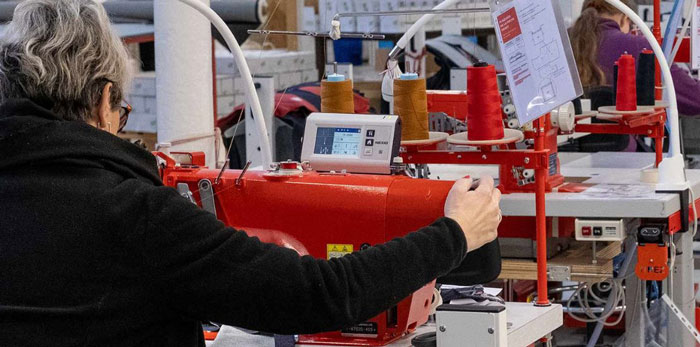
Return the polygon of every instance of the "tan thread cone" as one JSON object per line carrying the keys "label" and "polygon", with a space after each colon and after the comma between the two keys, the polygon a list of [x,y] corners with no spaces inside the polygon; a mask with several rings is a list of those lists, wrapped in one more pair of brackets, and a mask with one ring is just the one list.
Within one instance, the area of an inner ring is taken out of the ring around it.
{"label": "tan thread cone", "polygon": [[340,82],[329,82],[326,80],[321,81],[321,112],[326,113],[337,113],[354,114],[354,95],[352,87],[352,80],[347,80]]}
{"label": "tan thread cone", "polygon": [[414,80],[402,80],[400,79],[394,80],[394,113],[398,115],[401,119],[402,125],[402,141],[423,140],[429,139],[429,132],[427,102],[426,85],[426,80],[422,78]]}

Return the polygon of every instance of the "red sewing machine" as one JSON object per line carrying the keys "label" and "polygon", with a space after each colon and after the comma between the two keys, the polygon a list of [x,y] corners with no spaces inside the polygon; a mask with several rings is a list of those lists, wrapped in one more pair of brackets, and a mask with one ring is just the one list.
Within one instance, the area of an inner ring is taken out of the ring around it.
{"label": "red sewing machine", "polygon": [[[308,159],[306,163],[282,162],[273,170],[214,170],[205,168],[202,153],[158,153],[163,181],[168,186],[175,187],[181,194],[216,216],[227,225],[240,229],[265,241],[294,249],[301,254],[327,259],[340,256],[391,240],[427,225],[443,215],[444,202],[453,182],[415,179],[403,174],[404,166],[393,161],[399,152],[400,127],[397,116],[341,115],[314,114],[307,119],[303,158]],[[341,331],[300,336],[299,343],[306,344],[381,346],[399,338],[427,321],[434,292],[432,283],[409,296],[391,309],[368,321]],[[492,256],[500,270],[500,258],[497,253]],[[462,275],[456,284],[468,284]]]}

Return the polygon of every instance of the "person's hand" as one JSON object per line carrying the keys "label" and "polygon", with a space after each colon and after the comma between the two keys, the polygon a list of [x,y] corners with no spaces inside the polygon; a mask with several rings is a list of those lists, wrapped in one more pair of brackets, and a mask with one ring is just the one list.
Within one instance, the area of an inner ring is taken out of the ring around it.
{"label": "person's hand", "polygon": [[483,176],[479,182],[479,186],[471,192],[472,178],[464,178],[457,181],[456,182],[449,193],[444,207],[445,216],[455,220],[461,227],[465,235],[467,242],[468,252],[473,251],[494,240],[497,236],[497,229],[502,219],[501,212],[499,205],[501,194],[500,190],[494,188],[494,180],[489,176]]}

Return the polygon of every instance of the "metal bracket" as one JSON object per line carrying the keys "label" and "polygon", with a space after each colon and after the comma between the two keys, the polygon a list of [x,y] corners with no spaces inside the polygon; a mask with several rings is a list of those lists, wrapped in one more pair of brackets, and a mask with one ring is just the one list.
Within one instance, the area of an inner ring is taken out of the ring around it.
{"label": "metal bracket", "polygon": [[553,281],[569,281],[571,278],[571,270],[569,266],[557,265],[547,265],[548,275],[548,280]]}
{"label": "metal bracket", "polygon": [[195,201],[192,193],[189,188],[188,184],[184,183],[178,183],[177,186],[177,190],[180,195],[189,201],[194,204],[196,204],[196,201]]}
{"label": "metal bracket", "polygon": [[430,131],[444,132],[453,133],[459,133],[463,132],[467,130],[465,123],[454,118],[449,116],[442,112],[435,112],[433,113],[429,113],[429,127]]}
{"label": "metal bracket", "polygon": [[199,181],[198,185],[203,209],[211,213],[216,217],[216,210],[214,198],[214,194],[211,181],[207,179],[203,179]]}

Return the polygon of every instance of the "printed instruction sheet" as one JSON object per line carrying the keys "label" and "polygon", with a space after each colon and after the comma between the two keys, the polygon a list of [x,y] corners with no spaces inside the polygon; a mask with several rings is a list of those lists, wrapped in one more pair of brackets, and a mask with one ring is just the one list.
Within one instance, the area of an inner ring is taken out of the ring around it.
{"label": "printed instruction sheet", "polygon": [[492,15],[511,92],[520,124],[525,124],[576,98],[582,94],[582,88],[567,35],[558,5],[551,0],[491,0]]}
{"label": "printed instruction sheet", "polygon": [[692,18],[691,27],[691,61],[692,69],[700,69],[700,0],[695,0]]}

